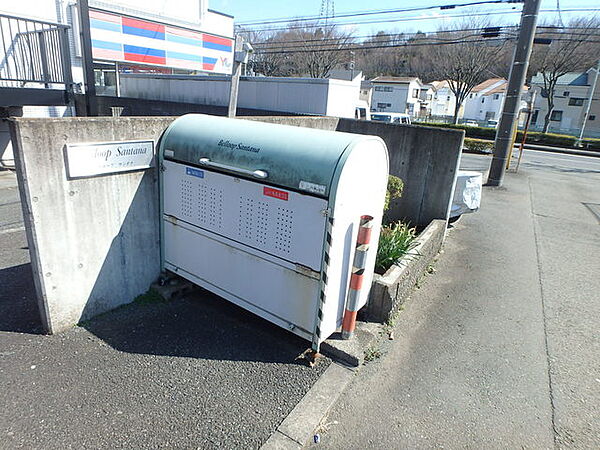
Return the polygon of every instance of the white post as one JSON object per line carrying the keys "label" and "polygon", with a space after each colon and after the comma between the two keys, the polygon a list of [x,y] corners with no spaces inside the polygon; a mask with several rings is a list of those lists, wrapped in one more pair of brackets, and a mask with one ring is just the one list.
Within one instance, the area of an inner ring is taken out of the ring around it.
{"label": "white post", "polygon": [[583,122],[581,128],[580,134],[578,140],[578,144],[580,145],[583,138],[584,133],[588,118],[589,113],[593,99],[593,97],[596,87],[598,78],[598,74],[600,71],[600,60],[599,58],[597,65],[594,77],[593,83],[591,84],[591,88],[587,105],[585,112],[583,116]]}

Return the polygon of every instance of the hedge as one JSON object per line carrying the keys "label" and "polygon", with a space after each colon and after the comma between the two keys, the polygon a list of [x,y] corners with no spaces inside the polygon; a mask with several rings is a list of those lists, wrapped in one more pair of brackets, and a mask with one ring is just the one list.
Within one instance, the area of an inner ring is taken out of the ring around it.
{"label": "hedge", "polygon": [[[574,147],[578,139],[574,136],[550,133],[534,132],[530,131],[527,136],[526,142],[532,144],[553,146],[566,147]],[[486,139],[491,140],[495,140],[496,128],[477,127],[449,124],[422,122],[418,122],[417,125],[448,128],[464,130],[466,138]],[[590,138],[582,140],[582,148],[592,150],[600,150],[600,139],[593,139]],[[516,142],[521,142],[522,136],[522,131],[518,131]]]}
{"label": "hedge", "polygon": [[494,149],[494,142],[489,140],[476,139],[470,138],[465,138],[463,145],[465,151],[473,153],[488,154],[493,153]]}

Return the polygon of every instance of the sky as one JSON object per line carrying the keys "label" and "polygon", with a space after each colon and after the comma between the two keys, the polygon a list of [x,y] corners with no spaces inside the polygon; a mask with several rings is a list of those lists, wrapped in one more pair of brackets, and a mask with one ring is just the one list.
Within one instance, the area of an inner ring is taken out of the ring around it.
{"label": "sky", "polygon": [[[383,19],[403,19],[399,21],[344,26],[355,31],[358,35],[373,34],[381,30],[388,32],[399,32],[434,31],[441,25],[448,26],[463,19],[449,17],[455,15],[497,13],[488,17],[499,25],[516,25],[519,21],[522,3],[512,4],[490,4],[443,11],[437,10],[407,12],[377,16],[367,16],[344,19],[350,21],[359,21]],[[320,12],[321,0],[288,1],[284,0],[209,0],[209,8],[218,11],[234,15],[236,23],[248,21],[316,15]],[[406,8],[452,4],[468,3],[474,0],[407,0],[400,2],[396,0],[374,0],[367,2],[356,0],[337,0],[335,4],[335,15],[360,11]],[[595,14],[600,17],[600,5],[599,0],[552,0],[542,0],[541,10],[556,10],[559,2],[562,19],[565,24],[574,17]],[[541,20],[550,20],[559,18],[557,12],[541,12],[540,16]],[[595,8],[597,12],[583,11],[571,13],[568,9]]]}

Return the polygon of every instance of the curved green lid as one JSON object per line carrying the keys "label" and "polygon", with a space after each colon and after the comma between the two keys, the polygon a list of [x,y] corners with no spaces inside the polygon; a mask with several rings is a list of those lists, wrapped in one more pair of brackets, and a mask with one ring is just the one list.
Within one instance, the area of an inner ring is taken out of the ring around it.
{"label": "curved green lid", "polygon": [[189,114],[176,119],[165,132],[161,140],[159,149],[165,159],[211,169],[221,170],[285,188],[309,192],[328,198],[336,167],[343,153],[352,144],[372,137],[354,134],[267,123],[262,122],[196,114]]}

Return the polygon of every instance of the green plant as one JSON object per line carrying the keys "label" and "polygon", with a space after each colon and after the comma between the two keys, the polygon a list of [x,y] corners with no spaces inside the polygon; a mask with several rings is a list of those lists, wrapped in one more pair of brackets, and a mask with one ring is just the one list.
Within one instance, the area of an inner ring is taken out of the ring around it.
{"label": "green plant", "polygon": [[482,153],[486,154],[493,153],[494,147],[494,142],[486,140],[469,138],[464,138],[464,146],[468,151],[478,153]]}
{"label": "green plant", "polygon": [[382,352],[377,348],[373,347],[369,347],[371,348],[366,349],[364,353],[364,358],[365,362],[369,362],[379,358],[382,356]]}
{"label": "green plant", "polygon": [[[565,135],[553,133],[544,133],[533,131],[529,131],[527,137],[526,142],[531,144],[555,146],[566,147],[575,147],[578,140],[576,136]],[[418,125],[456,129],[465,131],[465,137],[471,139],[480,139],[494,141],[497,129],[489,127],[476,127],[439,123],[419,122]],[[590,138],[584,138],[581,143],[583,148],[587,150],[600,150],[600,139]],[[518,130],[515,142],[520,143],[522,139],[522,131]]]}
{"label": "green plant", "polygon": [[156,290],[153,288],[151,288],[145,293],[137,296],[134,300],[135,303],[140,304],[144,304],[161,303],[166,301],[164,297]]}
{"label": "green plant", "polygon": [[405,224],[399,222],[388,225],[382,227],[376,259],[375,268],[376,273],[384,274],[389,268],[411,252],[417,244],[416,239],[416,228],[410,228]]}
{"label": "green plant", "polygon": [[390,206],[390,202],[395,199],[401,197],[403,192],[404,187],[404,183],[402,179],[393,175],[389,175],[388,180],[386,193],[384,207],[384,212],[388,210]]}

